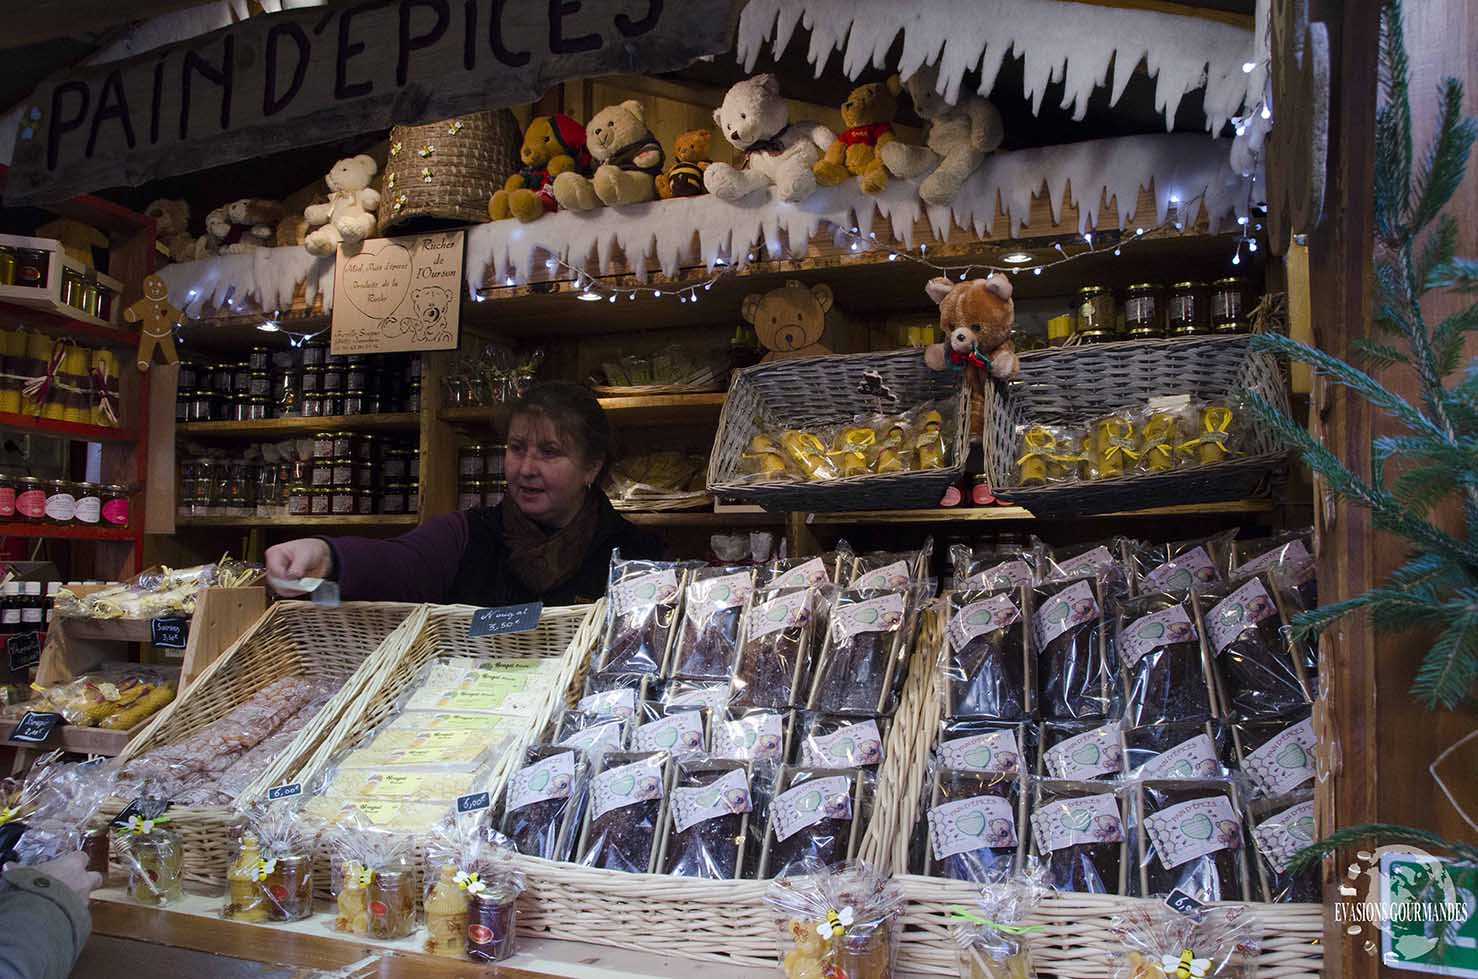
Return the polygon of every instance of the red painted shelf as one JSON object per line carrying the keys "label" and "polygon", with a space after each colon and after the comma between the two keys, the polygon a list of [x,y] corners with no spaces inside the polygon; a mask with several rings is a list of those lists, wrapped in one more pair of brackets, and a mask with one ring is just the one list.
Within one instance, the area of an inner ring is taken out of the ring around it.
{"label": "red painted shelf", "polygon": [[60,313],[18,303],[0,302],[0,327],[10,328],[15,325],[22,325],[54,337],[67,337],[87,344],[120,349],[137,349],[140,334],[132,329],[101,326]]}
{"label": "red painted shelf", "polygon": [[58,525],[42,523],[12,522],[0,522],[0,537],[13,536],[18,537],[81,540],[134,542],[137,533],[135,529],[73,524]]}
{"label": "red painted shelf", "polygon": [[128,429],[98,426],[41,418],[29,415],[0,412],[0,429],[34,432],[88,442],[134,442],[138,434]]}

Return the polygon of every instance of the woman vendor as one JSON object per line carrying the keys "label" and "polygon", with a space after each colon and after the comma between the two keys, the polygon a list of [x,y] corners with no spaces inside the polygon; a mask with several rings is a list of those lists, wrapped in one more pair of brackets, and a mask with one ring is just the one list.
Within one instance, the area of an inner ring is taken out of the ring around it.
{"label": "woman vendor", "polygon": [[498,606],[540,601],[549,606],[590,602],[605,594],[612,549],[619,549],[623,557],[660,557],[663,549],[659,538],[632,525],[616,513],[598,484],[610,459],[611,425],[593,394],[583,386],[564,382],[539,383],[512,407],[507,437],[506,464],[507,494],[501,504],[431,518],[406,535],[386,540],[350,537],[298,539],[266,550],[267,571],[273,577],[290,581],[310,576],[337,580],[343,600],[403,601]]}

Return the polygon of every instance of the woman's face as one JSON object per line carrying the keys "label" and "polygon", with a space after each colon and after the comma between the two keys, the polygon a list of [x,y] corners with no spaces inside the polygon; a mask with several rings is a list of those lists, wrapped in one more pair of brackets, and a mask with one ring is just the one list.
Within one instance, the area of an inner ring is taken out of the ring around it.
{"label": "woman's face", "polygon": [[599,471],[599,464],[583,459],[570,439],[562,435],[547,418],[537,415],[518,415],[511,419],[507,440],[506,469],[509,498],[530,519],[548,526],[562,526],[571,520],[583,504],[586,491]]}

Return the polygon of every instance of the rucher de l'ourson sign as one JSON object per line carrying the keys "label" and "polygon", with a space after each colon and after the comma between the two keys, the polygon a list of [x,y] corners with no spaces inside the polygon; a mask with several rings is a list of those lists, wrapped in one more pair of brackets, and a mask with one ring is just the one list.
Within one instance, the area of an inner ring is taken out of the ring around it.
{"label": "rucher de l'ourson sign", "polygon": [[82,68],[43,82],[26,103],[5,195],[7,204],[45,202],[108,186],[137,185],[153,179],[389,127],[533,101],[560,81],[608,74],[668,72],[730,48],[739,0],[370,0],[252,17],[242,23],[119,62]]}

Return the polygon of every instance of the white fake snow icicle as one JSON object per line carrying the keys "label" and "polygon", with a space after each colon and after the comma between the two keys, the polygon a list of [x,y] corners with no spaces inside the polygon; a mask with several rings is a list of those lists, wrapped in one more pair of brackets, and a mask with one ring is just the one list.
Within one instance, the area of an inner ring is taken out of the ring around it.
{"label": "white fake snow icicle", "polygon": [[[652,264],[671,277],[684,265],[747,264],[749,251],[763,241],[772,256],[788,245],[798,248],[827,225],[835,232],[856,227],[865,239],[873,229],[912,249],[915,221],[925,212],[914,182],[894,179],[877,198],[861,193],[855,180],[817,192],[797,205],[776,201],[770,192],[757,193],[733,204],[709,195],[578,213],[561,211],[525,225],[512,221],[491,222],[468,230],[465,279],[472,292],[507,281],[527,282],[536,267],[543,279],[545,255],[551,255],[591,275],[610,274],[618,249],[630,271],[644,281]],[[1228,142],[1192,133],[1128,137],[993,154],[969,180],[950,206],[926,209],[936,236],[944,238],[952,223],[982,236],[992,234],[998,198],[1013,235],[1029,220],[1032,197],[1046,185],[1054,219],[1059,221],[1068,188],[1079,208],[1079,233],[1092,227],[1127,226],[1132,219],[1147,227],[1164,223],[1172,197],[1187,203],[1203,193],[1213,232],[1227,212],[1245,213],[1247,183],[1228,167]],[[1154,187],[1157,212],[1152,218],[1135,214],[1140,189]],[[1116,220],[1099,221],[1100,206],[1113,199],[1117,206]]]}
{"label": "white fake snow icicle", "polygon": [[1141,58],[1156,81],[1156,110],[1163,111],[1169,131],[1181,100],[1188,92],[1206,86],[1204,102],[1209,132],[1215,133],[1245,105],[1253,105],[1261,93],[1261,78],[1250,78],[1241,66],[1253,58],[1253,31],[1203,18],[1050,0],[932,0],[912,4],[889,0],[749,0],[740,17],[736,53],[746,70],[752,70],[767,41],[778,61],[799,24],[811,32],[808,56],[819,78],[833,50],[842,52],[844,72],[854,81],[868,65],[882,70],[895,37],[902,31],[903,47],[897,70],[905,80],[925,64],[939,63],[939,90],[951,102],[957,102],[965,72],[980,67],[979,93],[989,96],[1008,50],[1025,60],[1025,92],[1037,113],[1050,82],[1065,81],[1062,105],[1082,120],[1093,88],[1108,85],[1111,61],[1113,66],[1111,105],[1118,101]]}
{"label": "white fake snow icicle", "polygon": [[312,256],[299,246],[250,249],[244,252],[166,266],[159,273],[169,287],[170,300],[190,317],[197,317],[207,305],[222,306],[229,292],[232,302],[244,305],[249,298],[265,313],[289,309],[296,285],[306,281],[305,301],[309,303],[321,292],[324,297],[323,308],[325,313],[332,309],[335,258]]}

